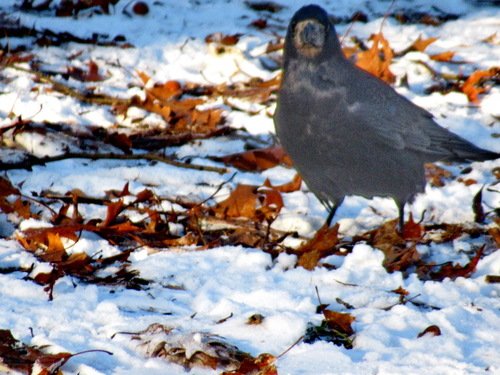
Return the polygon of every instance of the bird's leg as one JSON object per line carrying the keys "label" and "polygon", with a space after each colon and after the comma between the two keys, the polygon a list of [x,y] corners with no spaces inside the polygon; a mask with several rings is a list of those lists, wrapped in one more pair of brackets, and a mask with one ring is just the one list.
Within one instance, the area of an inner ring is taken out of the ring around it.
{"label": "bird's leg", "polygon": [[398,222],[398,226],[397,230],[400,235],[402,235],[404,230],[405,219],[404,214],[404,208],[405,204],[404,202],[396,201],[396,204],[398,208],[399,215]]}
{"label": "bird's leg", "polygon": [[331,223],[336,211],[338,207],[337,205],[333,206],[328,207],[329,212],[325,223],[327,227],[329,227]]}
{"label": "bird's leg", "polygon": [[343,200],[343,199],[336,203],[329,201],[322,201],[322,203],[328,211],[328,215],[325,224],[328,228],[329,227],[338,208],[341,204]]}

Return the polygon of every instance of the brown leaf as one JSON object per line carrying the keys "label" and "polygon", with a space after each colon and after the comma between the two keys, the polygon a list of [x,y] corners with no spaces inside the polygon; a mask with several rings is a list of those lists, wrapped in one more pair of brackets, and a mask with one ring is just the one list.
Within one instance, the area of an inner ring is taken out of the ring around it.
{"label": "brown leaf", "polygon": [[371,35],[372,45],[368,50],[358,53],[356,57],[356,65],[388,83],[392,83],[395,81],[395,77],[389,68],[393,58],[394,54],[387,41],[384,37],[382,33]]}
{"label": "brown leaf", "polygon": [[[383,265],[390,272],[407,270],[407,268],[420,262],[420,256],[416,248],[416,244],[412,243],[407,247],[406,241],[397,231],[397,220],[391,220],[386,222],[378,228],[366,233],[359,238],[366,241],[372,246],[379,249],[383,252],[385,257]],[[414,228],[416,232],[418,229]]]}
{"label": "brown leaf", "polygon": [[73,355],[69,353],[65,352],[54,354],[44,354],[37,358],[34,364],[36,368],[40,370],[36,375],[42,375],[63,374],[59,370]]}
{"label": "brown leaf", "polygon": [[119,200],[114,202],[112,202],[106,203],[107,207],[107,212],[106,217],[102,224],[103,227],[107,227],[111,225],[112,223],[116,221],[118,215],[123,211],[124,207],[124,203],[122,199]]}
{"label": "brown leaf", "polygon": [[399,295],[404,297],[405,296],[409,295],[409,292],[401,286],[396,289],[392,290],[391,292]]}
{"label": "brown leaf", "polygon": [[99,74],[99,71],[98,66],[93,60],[89,60],[88,65],[88,71],[85,77],[85,81],[90,82],[95,82],[104,80],[106,78]]}
{"label": "brown leaf", "polygon": [[354,335],[354,331],[351,325],[355,320],[355,317],[347,313],[341,313],[326,309],[324,309],[323,314],[327,323],[329,327],[342,333],[348,336]]}
{"label": "brown leaf", "polygon": [[450,278],[451,280],[455,280],[456,278],[461,277],[468,278],[475,272],[477,264],[481,258],[483,254],[484,246],[482,247],[478,249],[474,257],[470,261],[469,263],[464,266],[459,265],[452,265],[451,262],[443,265],[438,271],[430,273],[429,277],[430,276],[432,280],[442,281],[446,278]]}
{"label": "brown leaf", "polygon": [[164,101],[166,101],[181,94],[183,90],[181,84],[177,81],[172,80],[164,83],[157,83],[151,88],[147,88],[147,92],[152,95],[157,99]]}
{"label": "brown leaf", "polygon": [[60,235],[57,233],[51,232],[47,232],[47,249],[43,257],[44,260],[50,262],[57,262],[61,261],[66,254],[66,252],[61,240]]}
{"label": "brown leaf", "polygon": [[276,366],[276,357],[270,354],[265,353],[260,355],[256,358],[249,356],[245,357],[241,363],[240,362],[239,368],[233,371],[225,371],[220,375],[279,375]]}
{"label": "brown leaf", "polygon": [[427,163],[425,166],[425,172],[426,178],[430,184],[437,187],[441,187],[445,185],[444,180],[449,178],[453,175],[449,171],[439,167],[435,164]]}
{"label": "brown leaf", "polygon": [[67,68],[67,74],[74,79],[83,82],[96,82],[105,80],[105,77],[99,74],[98,69],[99,71],[97,64],[93,60],[89,60],[88,67],[87,71],[76,67],[71,67],[73,66]]}
{"label": "brown leaf", "polygon": [[107,134],[105,141],[106,142],[116,147],[125,153],[130,153],[130,150],[132,146],[132,142],[129,136],[125,134],[116,132],[112,132],[114,133]]}
{"label": "brown leaf", "polygon": [[262,171],[274,167],[279,164],[289,166],[293,165],[289,157],[280,146],[272,146],[270,147],[261,149],[257,149],[239,153],[232,154],[227,156],[214,158],[214,160],[221,161],[226,164],[232,165],[239,169],[247,171]]}
{"label": "brown leaf", "polygon": [[224,46],[232,46],[238,43],[239,39],[243,34],[238,33],[234,34],[223,34],[218,32],[207,35],[205,38],[205,42],[208,43],[215,43],[220,44]]}
{"label": "brown leaf", "polygon": [[332,227],[328,227],[324,225],[315,233],[314,237],[300,246],[295,252],[298,256],[298,265],[308,270],[312,270],[317,266],[320,259],[331,254],[335,253],[334,247],[338,244],[339,240],[338,235],[339,224],[336,224]]}
{"label": "brown leaf", "polygon": [[404,223],[403,234],[403,238],[406,240],[416,240],[421,239],[421,238],[425,231],[424,227],[419,223],[417,223],[414,221],[412,213],[410,212],[409,218],[407,222]]}
{"label": "brown leaf", "polygon": [[302,179],[299,174],[295,174],[292,180],[288,183],[287,183],[280,185],[275,185],[277,186],[272,185],[269,179],[266,179],[263,185],[266,186],[283,193],[288,193],[296,191],[299,191],[302,183]]}
{"label": "brown leaf", "polygon": [[260,221],[264,220],[268,221],[272,221],[276,218],[284,204],[281,194],[279,191],[265,187],[258,190],[259,196],[260,206],[257,211],[258,217],[263,217]]}
{"label": "brown leaf", "polygon": [[149,189],[145,189],[136,194],[136,201],[135,199],[134,203],[142,203],[150,201],[155,201],[155,195],[153,191]]}
{"label": "brown leaf", "polygon": [[262,324],[265,318],[262,314],[258,314],[252,314],[247,320],[246,324],[253,325],[257,325]]}
{"label": "brown leaf", "polygon": [[439,336],[441,335],[441,331],[439,327],[436,325],[430,325],[432,326],[428,326],[426,329],[419,333],[417,337],[419,338],[425,335]]}
{"label": "brown leaf", "polygon": [[11,195],[20,195],[20,191],[12,185],[10,181],[4,177],[0,176],[0,197],[5,197]]}
{"label": "brown leaf", "polygon": [[169,361],[183,366],[187,369],[199,367],[208,367],[212,369],[234,369],[239,367],[245,357],[251,357],[247,354],[241,351],[235,346],[228,343],[220,337],[206,333],[200,332],[186,332],[157,323],[153,323],[141,332],[134,333],[132,339],[147,356],[164,358]]}
{"label": "brown leaf", "polygon": [[225,218],[230,217],[245,217],[251,219],[255,218],[256,214],[258,194],[257,193],[257,187],[252,185],[238,184],[229,197],[225,200],[217,204],[213,209],[217,217]]}

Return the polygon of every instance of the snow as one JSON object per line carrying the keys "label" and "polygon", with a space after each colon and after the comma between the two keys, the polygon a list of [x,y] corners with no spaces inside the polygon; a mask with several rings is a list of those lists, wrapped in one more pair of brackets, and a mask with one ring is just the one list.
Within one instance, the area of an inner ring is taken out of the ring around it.
{"label": "snow", "polygon": [[[267,352],[277,356],[289,348],[305,332],[308,322],[319,324],[317,288],[322,303],[330,304],[330,309],[354,315],[354,348],[350,350],[326,342],[298,343],[276,361],[279,374],[500,374],[500,286],[485,281],[485,276],[500,274],[500,251],[492,251],[483,257],[471,277],[440,281],[421,280],[413,273],[389,272],[383,267],[384,253],[366,244],[358,243],[346,257],[334,256],[324,259],[332,268],[319,267],[311,272],[296,266],[296,256],[281,253],[276,259],[261,250],[228,245],[201,251],[191,246],[159,249],[139,248],[130,254],[129,267],[150,282],[146,290],[89,284],[68,275],[57,280],[52,302],[42,286],[26,279],[26,272],[3,272],[11,267],[29,271],[32,276],[52,269],[23,249],[15,238],[16,231],[49,226],[48,212],[38,220],[13,218],[0,212],[0,329],[8,329],[24,344],[47,347],[51,353],[102,349],[113,353],[94,352],[71,358],[62,368],[65,374],[184,374],[184,368],[160,358],[149,358],[125,332],[139,332],[156,322],[193,335],[188,344],[197,347],[202,332],[220,336],[233,345],[255,356]],[[283,34],[294,10],[311,1],[289,1],[283,10],[270,16],[270,30],[253,30],[248,23],[262,16],[239,1],[147,1],[151,11],[146,17],[124,15],[122,11],[129,2],[120,1],[109,15],[57,18],[45,14],[22,12],[13,7],[20,1],[3,0],[0,10],[27,25],[88,37],[94,32],[124,36],[135,48],[104,47],[71,43],[58,47],[32,47],[44,68],[64,73],[68,65],[84,67],[91,58],[109,79],[94,84],[103,92],[125,98],[138,93],[136,69],[148,73],[154,81],[178,80],[213,84],[244,81],[250,77],[272,78],[276,73],[265,70],[259,57],[266,43]],[[16,170],[1,172],[26,195],[48,191],[62,195],[75,188],[92,197],[103,197],[106,190],[121,190],[128,181],[132,194],[149,187],[161,197],[188,197],[192,202],[206,199],[237,170],[222,174],[138,161],[71,159],[34,167],[32,171]],[[488,69],[500,61],[499,45],[480,42],[498,31],[499,8],[474,6],[474,1],[439,1],[438,9],[461,16],[436,27],[385,20],[383,32],[395,50],[402,50],[419,36],[439,38],[429,49],[430,53],[456,50],[455,59],[468,61],[467,70]],[[11,113],[33,121],[72,124],[83,131],[89,126],[134,128],[134,118],[146,124],[159,124],[160,117],[131,109],[126,120],[102,107],[92,106],[47,90],[34,91],[33,76],[6,68],[0,71],[0,127],[12,124]],[[500,152],[499,87],[493,87],[477,105],[471,105],[463,93],[425,94],[424,89],[432,84],[432,76],[414,61],[429,58],[423,53],[410,53],[395,62],[393,69],[400,79],[406,73],[409,87],[397,87],[399,92],[434,114],[440,124],[480,146]],[[482,185],[493,186],[483,191],[483,204],[491,209],[500,207],[500,196],[492,170],[500,167],[499,160],[475,164],[467,177],[477,182],[469,186],[452,179],[442,188],[428,186],[410,207],[415,218],[424,217],[424,222],[469,223],[474,220],[470,202]],[[253,115],[243,111],[225,111],[229,124],[243,133],[242,139],[218,137],[167,149],[179,159],[193,158],[193,163],[221,166],[204,158],[243,151],[247,135],[266,144],[275,133],[270,114],[275,106],[243,102],[233,105],[252,109]],[[303,183],[301,191],[284,194],[284,207],[272,228],[311,237],[327,217],[323,207]],[[348,197],[337,212],[341,232],[348,237],[374,228],[398,214],[391,199]],[[323,1],[323,5],[337,17],[348,17],[361,8],[369,15],[369,23],[354,23],[350,34],[364,39],[379,30],[388,1]],[[468,263],[468,254],[487,240],[463,236],[450,243],[418,245],[418,251],[436,262]],[[237,183],[262,184],[267,177],[276,185],[291,181],[295,171],[279,166],[260,173],[240,172],[213,199],[224,200]],[[108,257],[119,253],[119,248],[93,233],[84,231],[78,240],[65,242],[70,252]],[[14,139],[21,147],[37,156],[57,155],[64,151],[64,140],[23,132]],[[237,45],[220,55],[204,42],[205,36],[213,32],[244,33]],[[396,1],[395,8],[434,11],[434,0]],[[106,217],[106,207],[80,204],[80,211],[84,217]],[[398,304],[400,295],[390,292],[400,287],[406,289],[415,303]],[[441,328],[441,336],[416,336],[431,324]],[[247,319],[257,313],[265,316],[261,325],[248,325]],[[211,374],[220,372],[196,367],[191,374]],[[1,150],[2,160],[15,160],[16,154]],[[439,64],[439,68],[458,73],[454,64]],[[296,247],[301,240],[289,237],[284,244]],[[355,307],[351,311],[339,302],[339,298]],[[13,46],[27,41],[12,38]],[[349,25],[336,26],[341,34]],[[112,274],[115,268],[107,268],[104,274]]]}

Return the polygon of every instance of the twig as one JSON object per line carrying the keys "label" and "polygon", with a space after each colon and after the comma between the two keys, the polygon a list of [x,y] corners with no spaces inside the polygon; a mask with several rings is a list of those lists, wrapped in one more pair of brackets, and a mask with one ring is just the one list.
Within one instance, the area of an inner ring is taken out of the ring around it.
{"label": "twig", "polygon": [[276,359],[278,359],[280,358],[290,351],[293,347],[297,345],[303,340],[305,336],[303,335],[302,335],[288,348],[283,352],[276,357]]}
{"label": "twig", "polygon": [[101,94],[83,93],[77,90],[54,79],[45,73],[25,68],[12,64],[5,67],[10,68],[15,70],[35,75],[38,79],[40,81],[44,83],[48,83],[52,85],[53,89],[65,95],[76,98],[76,99],[86,103],[115,106],[113,105],[132,105],[132,101],[129,99],[125,99],[113,97]]}
{"label": "twig", "polygon": [[128,160],[140,160],[157,161],[174,166],[193,170],[215,172],[220,174],[224,174],[228,172],[228,169],[224,168],[185,163],[152,153],[138,154],[126,154],[98,153],[92,154],[86,153],[71,152],[60,155],[41,157],[41,158],[30,156],[23,161],[10,163],[0,162],[0,170],[29,169],[36,165],[44,165],[47,163],[70,159],[89,159],[94,160],[105,159]]}

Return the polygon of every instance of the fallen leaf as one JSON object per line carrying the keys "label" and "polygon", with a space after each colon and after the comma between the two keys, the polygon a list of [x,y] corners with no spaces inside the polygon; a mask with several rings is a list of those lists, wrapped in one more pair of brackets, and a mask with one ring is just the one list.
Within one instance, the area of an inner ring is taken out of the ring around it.
{"label": "fallen leaf", "polygon": [[326,309],[322,311],[325,319],[330,328],[334,329],[348,336],[354,335],[354,331],[351,325],[355,320],[355,317],[350,314],[346,313],[342,313]]}
{"label": "fallen leaf", "polygon": [[424,330],[417,335],[418,339],[419,338],[425,335],[439,336],[441,335],[441,331],[439,327],[436,325],[433,325],[429,326]]}
{"label": "fallen leaf", "polygon": [[298,261],[296,264],[308,270],[314,269],[318,264],[320,259],[331,254],[335,253],[335,246],[339,243],[338,233],[339,225],[338,223],[331,227],[324,225],[315,233],[314,237],[300,246],[294,253],[298,255]]}
{"label": "fallen leaf", "polygon": [[460,88],[461,91],[466,94],[470,102],[475,103],[479,103],[479,95],[485,93],[490,89],[482,86],[485,82],[495,77],[500,77],[500,67],[495,67],[488,70],[479,70],[474,72],[468,77]]}
{"label": "fallen leaf", "polygon": [[446,51],[441,53],[430,55],[430,58],[435,61],[444,62],[450,62],[453,58],[455,54],[455,52],[450,51]]}
{"label": "fallen leaf", "polygon": [[370,40],[372,40],[372,46],[366,51],[359,52],[356,57],[356,65],[388,83],[392,83],[395,81],[395,77],[389,68],[393,58],[394,54],[389,45],[389,43],[384,37],[382,33],[371,35]]}
{"label": "fallen leaf", "polygon": [[468,278],[475,272],[477,264],[481,258],[484,250],[484,246],[480,247],[482,248],[477,249],[476,253],[469,263],[464,266],[459,265],[454,265],[450,262],[445,264],[441,266],[439,270],[435,272],[431,272],[429,275],[432,280],[442,281],[446,278],[450,278],[451,280],[455,280],[456,278],[461,277]]}
{"label": "fallen leaf", "polygon": [[302,183],[302,179],[299,174],[295,174],[291,182],[285,183],[281,185],[272,185],[268,178],[265,180],[263,185],[267,187],[269,187],[277,191],[284,193],[288,193],[296,191],[299,191]]}
{"label": "fallen leaf", "polygon": [[226,164],[228,164],[245,171],[263,171],[281,164],[287,166],[291,166],[292,164],[290,157],[285,152],[281,146],[272,146],[267,148],[253,150],[232,154],[226,156],[213,158],[213,160],[220,161]]}

